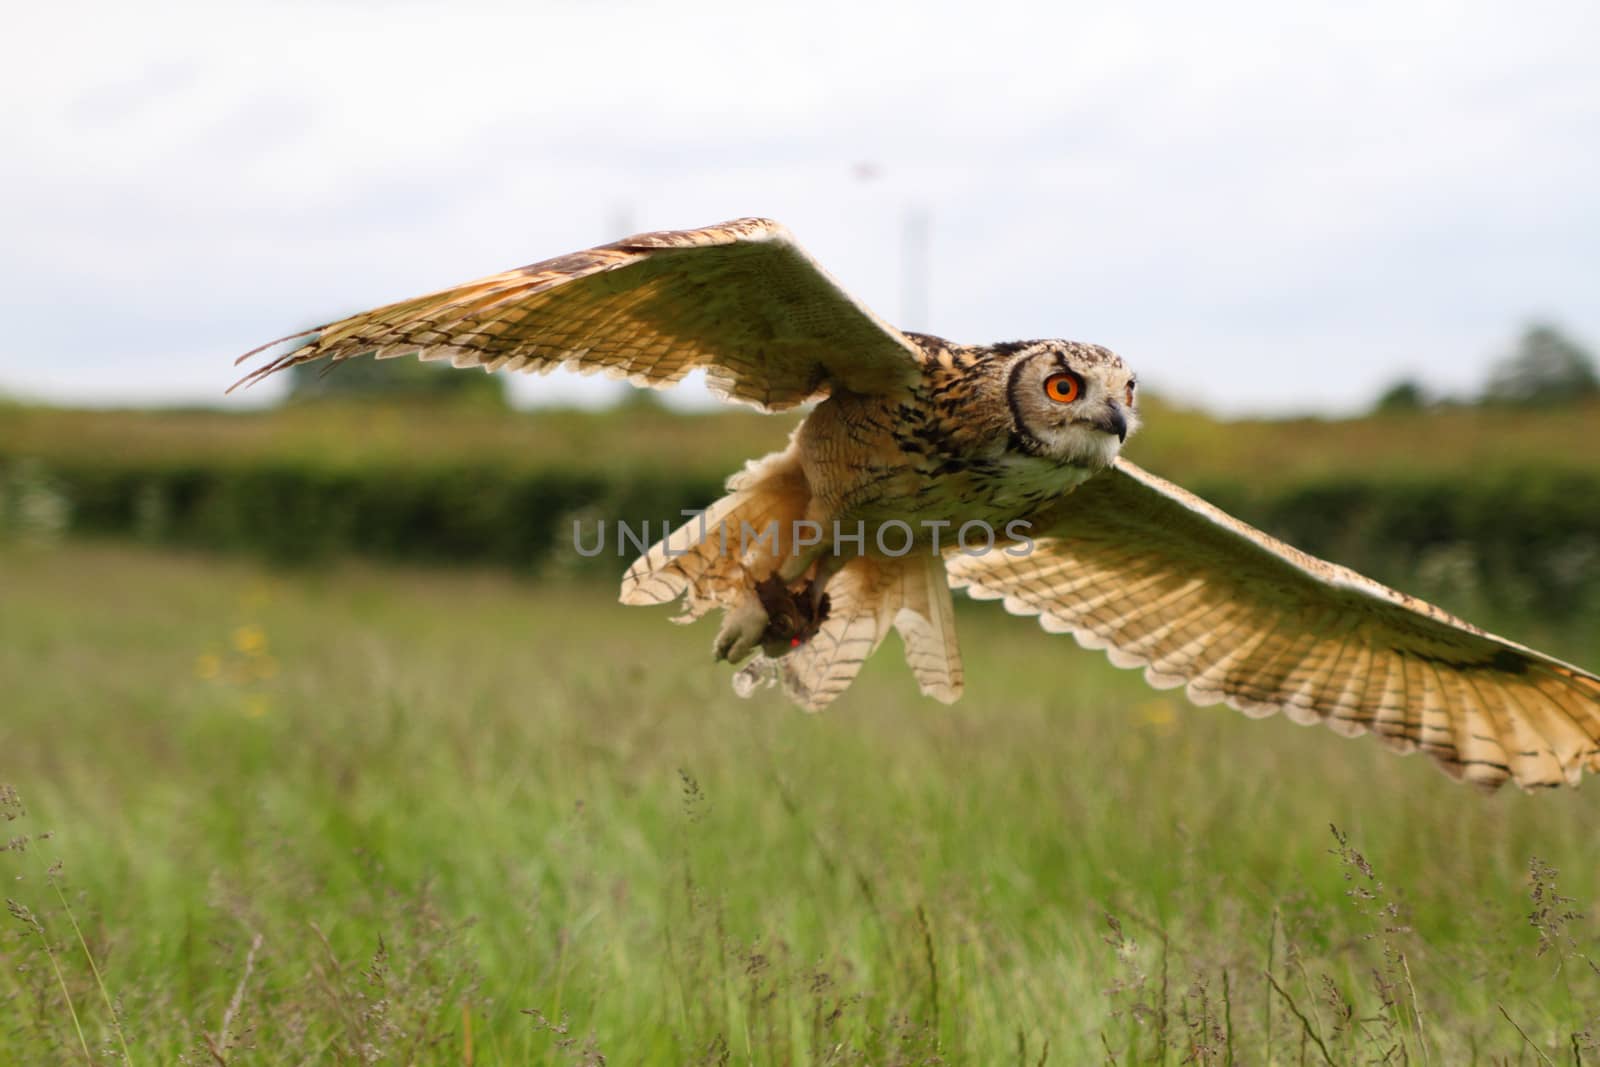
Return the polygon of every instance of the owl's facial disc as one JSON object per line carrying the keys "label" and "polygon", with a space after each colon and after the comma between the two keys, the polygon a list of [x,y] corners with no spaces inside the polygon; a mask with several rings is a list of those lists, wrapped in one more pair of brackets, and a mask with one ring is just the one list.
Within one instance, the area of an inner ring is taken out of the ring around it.
{"label": "owl's facial disc", "polygon": [[1134,376],[1114,353],[1099,346],[1050,340],[1032,345],[1020,352],[1008,372],[1007,397],[1012,414],[1014,447],[1033,455],[1096,470],[1109,466],[1138,424]]}

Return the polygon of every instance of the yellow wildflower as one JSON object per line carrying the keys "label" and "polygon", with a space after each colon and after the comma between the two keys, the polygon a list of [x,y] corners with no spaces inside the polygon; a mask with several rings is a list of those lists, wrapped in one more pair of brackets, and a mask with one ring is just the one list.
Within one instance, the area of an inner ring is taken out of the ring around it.
{"label": "yellow wildflower", "polygon": [[1173,733],[1177,728],[1177,713],[1172,701],[1164,699],[1157,699],[1144,702],[1137,709],[1143,724],[1153,732],[1163,736]]}
{"label": "yellow wildflower", "polygon": [[267,640],[265,632],[258,624],[246,624],[235,629],[232,636],[232,641],[234,649],[241,653],[248,655],[260,654],[266,652]]}

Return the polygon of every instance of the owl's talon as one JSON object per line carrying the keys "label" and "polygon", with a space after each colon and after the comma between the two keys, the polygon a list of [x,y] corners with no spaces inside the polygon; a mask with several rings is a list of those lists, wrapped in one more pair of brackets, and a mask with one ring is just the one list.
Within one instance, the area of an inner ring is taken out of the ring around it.
{"label": "owl's talon", "polygon": [[714,656],[716,660],[737,663],[745,659],[760,645],[769,625],[769,616],[767,610],[759,596],[748,596],[727,612],[714,643]]}

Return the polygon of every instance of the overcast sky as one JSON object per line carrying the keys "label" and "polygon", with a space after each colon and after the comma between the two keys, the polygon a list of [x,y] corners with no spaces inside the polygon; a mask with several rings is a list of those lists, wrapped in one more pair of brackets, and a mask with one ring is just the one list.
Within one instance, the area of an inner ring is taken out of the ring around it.
{"label": "overcast sky", "polygon": [[[0,292],[8,328],[0,345],[0,393],[77,403],[221,402],[235,353],[302,326],[646,229],[681,228],[755,213],[783,220],[838,279],[892,322],[969,342],[1057,335],[1111,345],[1170,398],[1229,412],[1353,411],[1402,372],[1451,391],[1472,390],[1530,317],[1553,319],[1592,347],[1600,338],[1600,7],[1592,1],[1293,4],[920,3],[915,5],[525,2],[513,8],[363,3],[18,5],[8,9],[6,62],[0,66]],[[518,379],[518,397],[597,400],[624,386],[592,379]],[[927,220],[926,269],[908,264],[907,231]],[[268,386],[230,404],[272,399]]]}

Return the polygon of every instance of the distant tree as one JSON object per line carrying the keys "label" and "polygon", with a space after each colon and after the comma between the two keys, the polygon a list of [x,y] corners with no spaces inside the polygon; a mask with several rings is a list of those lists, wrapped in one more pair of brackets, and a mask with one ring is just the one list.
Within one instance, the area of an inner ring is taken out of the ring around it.
{"label": "distant tree", "polygon": [[1375,413],[1389,413],[1408,412],[1420,410],[1428,405],[1428,398],[1423,386],[1414,379],[1407,378],[1397,381],[1384,390],[1377,399],[1374,408]]}
{"label": "distant tree", "polygon": [[1492,369],[1484,394],[1484,402],[1494,404],[1543,405],[1567,403],[1600,394],[1600,382],[1593,355],[1550,323],[1534,323],[1526,329],[1514,351]]}
{"label": "distant tree", "polygon": [[616,409],[623,412],[642,413],[664,411],[668,409],[662,398],[662,393],[658,390],[646,387],[629,387],[621,394],[615,404]]}
{"label": "distant tree", "polygon": [[291,399],[332,398],[379,398],[383,399],[438,398],[507,406],[506,387],[502,376],[488,374],[473,368],[456,369],[446,360],[424,362],[410,356],[382,360],[358,358],[333,364],[318,362],[298,365],[289,370]]}

